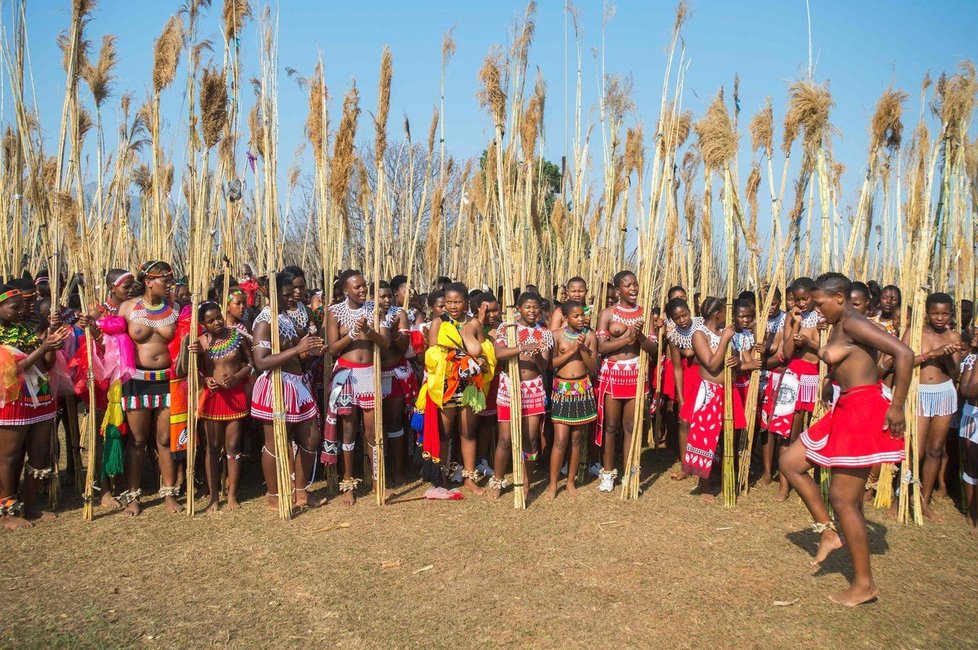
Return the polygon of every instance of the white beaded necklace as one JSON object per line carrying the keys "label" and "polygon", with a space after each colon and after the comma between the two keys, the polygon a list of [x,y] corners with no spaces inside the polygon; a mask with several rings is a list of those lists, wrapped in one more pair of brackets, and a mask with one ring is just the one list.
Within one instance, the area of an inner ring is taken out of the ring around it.
{"label": "white beaded necklace", "polygon": [[[279,335],[281,339],[293,341],[299,339],[299,335],[295,323],[287,313],[279,313],[278,318]],[[262,322],[271,324],[271,313],[269,307],[265,307],[256,318],[253,325],[255,327]]]}
{"label": "white beaded necklace", "polygon": [[688,327],[684,329],[679,327],[678,325],[674,325],[673,329],[668,334],[668,340],[679,349],[692,349],[692,338],[693,332],[697,330],[703,323],[702,317],[694,317]]}
{"label": "white beaded necklace", "polygon": [[816,327],[819,323],[820,319],[817,310],[812,310],[801,315],[801,327],[810,329]]}
{"label": "white beaded necklace", "polygon": [[742,330],[744,331],[735,332],[732,338],[731,344],[734,350],[740,352],[748,350],[753,348],[755,344],[755,339],[753,331],[749,329]]}
{"label": "white beaded necklace", "polygon": [[372,301],[366,301],[358,309],[351,309],[348,300],[344,300],[341,302],[327,307],[340,325],[345,327],[350,331],[354,331],[360,319],[368,316],[373,313],[374,307]]}
{"label": "white beaded necklace", "polygon": [[721,337],[706,326],[704,321],[701,321],[697,330],[703,333],[707,336],[710,343],[711,350],[715,351],[719,345]]}
{"label": "white beaded necklace", "polygon": [[296,310],[289,310],[286,312],[299,329],[305,329],[309,322],[309,312],[304,303],[298,303]]}
{"label": "white beaded necklace", "polygon": [[786,317],[786,313],[783,311],[779,311],[777,316],[767,319],[766,329],[766,333],[771,334],[775,334],[783,330]]}

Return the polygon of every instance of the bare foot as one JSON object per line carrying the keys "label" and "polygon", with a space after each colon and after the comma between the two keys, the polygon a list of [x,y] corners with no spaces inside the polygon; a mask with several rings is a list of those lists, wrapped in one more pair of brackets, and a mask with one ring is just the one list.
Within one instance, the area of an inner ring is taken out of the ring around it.
{"label": "bare foot", "polygon": [[579,491],[575,485],[572,481],[568,481],[565,488],[567,493],[569,497],[575,497],[579,495]]}
{"label": "bare foot", "polygon": [[773,480],[771,474],[765,473],[757,480],[757,485],[762,487],[766,487],[772,484]]}
{"label": "bare foot", "polygon": [[349,490],[341,494],[340,501],[344,504],[350,506],[354,505],[356,501],[356,496],[354,490]]}
{"label": "bare foot", "polygon": [[24,518],[29,520],[48,521],[53,521],[57,519],[57,515],[52,512],[38,510],[36,511],[24,511]]}
{"label": "bare foot", "polygon": [[787,486],[780,486],[778,491],[775,497],[775,502],[782,502],[786,501],[788,497],[791,489]]}
{"label": "bare foot", "polygon": [[100,500],[100,506],[104,508],[118,509],[122,507],[121,503],[110,493],[112,492],[105,491],[102,496]]}
{"label": "bare foot", "polygon": [[314,508],[322,505],[322,500],[312,495],[304,488],[295,488],[295,504],[299,507],[310,507]]}
{"label": "bare foot", "polygon": [[125,507],[123,512],[123,516],[128,517],[135,517],[140,515],[141,511],[140,505],[137,501],[133,501]]}
{"label": "bare foot", "polygon": [[833,551],[843,547],[842,539],[836,531],[830,530],[826,530],[821,533],[816,555],[811,562],[812,565],[817,565],[824,561]]}
{"label": "bare foot", "polygon": [[898,517],[898,501],[895,496],[892,505],[883,511],[884,518],[896,520]]}
{"label": "bare foot", "polygon": [[557,492],[557,484],[550,484],[546,490],[543,495],[546,500],[551,501],[555,499]]}
{"label": "bare foot", "polygon": [[179,503],[175,497],[171,496],[164,496],[164,504],[168,512],[177,514],[182,513],[184,509]]}
{"label": "bare foot", "polygon": [[933,510],[929,504],[922,504],[921,508],[921,512],[925,518],[935,522],[943,522],[944,518]]}
{"label": "bare foot", "polygon": [[205,510],[205,515],[213,515],[219,513],[219,501],[215,500],[210,502]]}
{"label": "bare foot", "polygon": [[278,501],[279,497],[277,495],[273,495],[269,494],[267,497],[267,504],[268,508],[274,511],[278,511]]}
{"label": "bare foot", "polygon": [[851,586],[847,589],[837,594],[834,594],[828,597],[833,602],[848,607],[853,607],[878,600],[879,592],[873,583],[866,587],[861,587]]}
{"label": "bare foot", "polygon": [[228,496],[227,510],[231,511],[235,511],[240,509],[240,505],[235,496],[229,494]]}
{"label": "bare foot", "polygon": [[463,483],[463,486],[474,495],[481,495],[485,493],[484,489],[478,486],[472,479],[466,478]]}
{"label": "bare foot", "polygon": [[933,493],[933,498],[947,498],[947,489],[946,485],[940,485]]}
{"label": "bare foot", "polygon": [[688,479],[690,475],[684,471],[680,470],[681,471],[671,474],[670,478],[674,481],[682,481]]}
{"label": "bare foot", "polygon": [[714,494],[707,492],[702,492],[699,496],[701,501],[707,504],[716,504],[716,497]]}
{"label": "bare foot", "polygon": [[874,501],[875,497],[875,491],[871,488],[865,490],[863,498],[864,503],[870,503]]}
{"label": "bare foot", "polygon": [[973,526],[970,533],[972,537],[978,538],[978,526]]}
{"label": "bare foot", "polygon": [[501,494],[501,490],[497,488],[490,488],[485,492],[490,500],[498,500]]}
{"label": "bare foot", "polygon": [[18,529],[28,529],[32,527],[32,524],[24,518],[10,515],[0,517],[0,527],[11,530]]}

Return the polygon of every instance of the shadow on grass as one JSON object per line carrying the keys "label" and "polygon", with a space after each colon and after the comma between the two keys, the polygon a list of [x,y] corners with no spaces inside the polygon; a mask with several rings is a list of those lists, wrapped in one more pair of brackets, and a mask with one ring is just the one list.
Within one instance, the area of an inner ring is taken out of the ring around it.
{"label": "shadow on grass", "polygon": [[[817,576],[835,573],[841,574],[851,581],[853,576],[851,560],[848,554],[848,550],[846,546],[832,553],[825,561],[818,565],[818,569],[813,575]],[[866,521],[870,554],[875,556],[884,555],[890,550],[886,539],[888,528],[880,522],[872,522]],[[808,552],[811,557],[815,556],[820,535],[812,530],[808,529],[800,531],[795,531],[785,534],[786,539],[799,548]]]}

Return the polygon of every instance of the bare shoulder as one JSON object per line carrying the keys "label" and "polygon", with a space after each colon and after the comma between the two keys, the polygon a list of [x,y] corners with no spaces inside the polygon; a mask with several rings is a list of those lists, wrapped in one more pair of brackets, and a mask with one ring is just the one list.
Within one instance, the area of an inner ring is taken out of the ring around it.
{"label": "bare shoulder", "polygon": [[120,306],[119,309],[119,315],[124,317],[129,315],[140,300],[140,298],[135,298],[124,301]]}

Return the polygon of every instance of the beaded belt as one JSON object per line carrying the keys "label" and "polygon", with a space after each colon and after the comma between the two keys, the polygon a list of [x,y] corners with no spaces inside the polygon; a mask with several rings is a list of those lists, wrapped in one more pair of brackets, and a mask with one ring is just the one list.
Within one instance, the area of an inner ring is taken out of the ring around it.
{"label": "beaded belt", "polygon": [[157,370],[134,369],[131,374],[131,378],[134,379],[144,381],[153,381],[155,382],[168,380],[172,377],[169,369]]}

